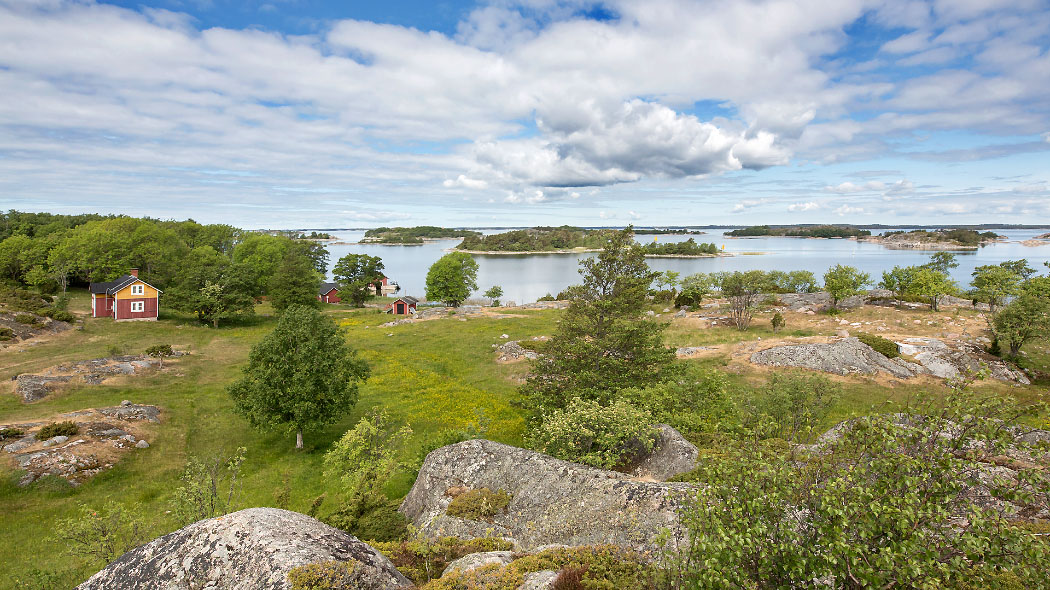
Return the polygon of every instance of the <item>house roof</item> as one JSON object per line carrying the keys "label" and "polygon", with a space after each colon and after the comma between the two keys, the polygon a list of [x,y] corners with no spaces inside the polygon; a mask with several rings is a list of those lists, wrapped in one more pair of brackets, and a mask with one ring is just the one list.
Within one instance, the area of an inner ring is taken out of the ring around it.
{"label": "house roof", "polygon": [[93,294],[114,294],[129,285],[135,282],[141,282],[154,288],[159,292],[163,292],[140,278],[129,275],[123,275],[116,280],[108,282],[90,283],[89,288],[89,292]]}
{"label": "house roof", "polygon": [[320,284],[318,295],[323,296],[334,290],[338,291],[339,287],[338,283],[332,282],[325,282]]}
{"label": "house roof", "polygon": [[[418,303],[418,299],[415,298],[410,296],[406,296],[402,297],[399,297],[398,300],[400,300],[411,305],[414,305]],[[396,299],[395,302],[397,301]]]}

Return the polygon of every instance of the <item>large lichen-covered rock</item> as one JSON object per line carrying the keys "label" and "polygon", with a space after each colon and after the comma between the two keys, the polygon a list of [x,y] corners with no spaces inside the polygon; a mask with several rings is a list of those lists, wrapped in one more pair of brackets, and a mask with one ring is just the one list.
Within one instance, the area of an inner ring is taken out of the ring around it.
{"label": "large lichen-covered rock", "polygon": [[[655,537],[663,529],[671,529],[673,534],[680,534],[676,511],[693,488],[688,484],[639,481],[626,474],[602,470],[561,460],[536,452],[485,440],[472,440],[436,449],[428,455],[411,490],[400,509],[425,536],[432,537],[452,536],[462,538],[500,536],[514,539],[520,549],[528,551],[553,543],[573,545],[613,544],[641,551],[653,550]],[[471,520],[449,516],[445,511],[455,495],[478,488],[507,491],[512,497],[507,507],[487,520]]]}
{"label": "large lichen-covered rock", "polygon": [[173,590],[186,588],[276,590],[289,589],[288,572],[297,566],[326,561],[353,561],[357,587],[363,590],[389,590],[411,586],[411,582],[397,571],[391,562],[372,547],[350,535],[302,514],[274,508],[253,508],[198,522],[129,551],[79,586],[77,590]]}
{"label": "large lichen-covered rock", "polygon": [[649,477],[661,481],[665,481],[677,475],[691,471],[696,468],[699,452],[697,447],[684,438],[680,432],[667,424],[660,424],[658,437],[653,450],[639,461],[627,472],[631,475],[642,477]]}
{"label": "large lichen-covered rock", "polygon": [[899,359],[889,359],[854,337],[849,337],[829,343],[813,343],[779,346],[755,352],[751,357],[751,362],[758,364],[779,367],[797,367],[822,371],[840,375],[859,374],[873,375],[882,372],[898,378],[908,378],[925,372],[921,366]]}

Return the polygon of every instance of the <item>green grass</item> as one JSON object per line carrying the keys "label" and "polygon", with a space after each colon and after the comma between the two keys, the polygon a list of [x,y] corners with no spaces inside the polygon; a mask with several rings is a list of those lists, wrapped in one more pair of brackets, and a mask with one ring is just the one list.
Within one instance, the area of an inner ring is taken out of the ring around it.
{"label": "green grass", "polygon": [[[247,448],[240,507],[273,505],[274,493],[287,477],[291,488],[290,509],[305,512],[318,495],[330,489],[320,476],[323,452],[368,409],[379,406],[414,429],[412,445],[416,448],[427,434],[475,423],[481,410],[481,422],[490,424],[486,437],[520,445],[523,426],[522,413],[510,405],[526,365],[496,365],[493,344],[505,342],[498,337],[505,332],[514,338],[552,333],[556,311],[524,312],[520,318],[451,319],[391,327],[378,326],[392,319],[372,309],[355,310],[334,306],[325,310],[346,326],[348,340],[372,366],[373,377],[360,388],[360,398],[354,412],[326,429],[305,433],[306,449],[297,453],[290,433],[254,430],[235,411],[223,388],[238,377],[249,350],[276,322],[266,315],[215,330],[198,324],[191,317],[167,313],[157,322],[116,322],[106,319],[86,319],[82,327],[30,347],[20,343],[0,353],[0,380],[64,362],[109,356],[114,349],[131,354],[156,344],[168,344],[191,351],[163,372],[126,380],[123,384],[75,387],[28,406],[12,393],[0,395],[0,422],[28,420],[84,408],[117,405],[123,399],[162,406],[162,423],[156,427],[148,449],[130,452],[115,466],[75,489],[56,481],[20,488],[7,456],[0,474],[0,534],[12,541],[0,545],[0,571],[19,573],[35,568],[61,570],[64,586],[74,585],[101,566],[54,556],[57,545],[50,537],[59,521],[73,514],[78,505],[99,506],[113,499],[123,502],[151,523],[151,534],[159,535],[176,528],[166,510],[187,457],[228,454],[241,445]],[[394,499],[406,494],[415,474],[407,471],[394,480],[388,492]],[[2,576],[0,588],[13,588],[14,576]],[[73,305],[75,311],[85,312],[82,296]]]}
{"label": "green grass", "polygon": [[[16,487],[18,477],[6,456],[0,474],[0,558],[0,589],[13,588],[15,576],[33,568],[58,569],[63,576],[60,586],[70,588],[103,564],[82,564],[60,553],[62,547],[50,538],[58,522],[72,515],[80,504],[96,507],[112,500],[122,502],[151,523],[151,537],[173,530],[176,526],[166,511],[186,459],[232,453],[239,446],[248,448],[238,508],[274,505],[274,493],[288,481],[291,488],[290,509],[305,512],[319,494],[333,491],[321,477],[323,453],[366,412],[377,406],[414,430],[405,456],[416,456],[424,438],[445,429],[487,424],[486,438],[520,445],[524,429],[523,412],[514,406],[517,386],[528,370],[527,363],[496,364],[494,346],[507,341],[499,337],[506,332],[513,340],[553,334],[562,311],[514,310],[515,317],[451,318],[386,327],[380,325],[395,319],[374,309],[327,306],[323,309],[344,326],[348,340],[372,366],[372,376],[361,388],[356,410],[329,427],[305,433],[306,449],[296,452],[291,433],[254,430],[236,412],[224,388],[239,376],[251,346],[275,326],[268,305],[261,305],[255,318],[212,330],[181,314],[163,313],[159,322],[116,323],[108,319],[85,319],[83,326],[32,345],[18,342],[0,352],[0,381],[65,362],[109,356],[114,350],[136,354],[155,344],[168,344],[191,352],[163,372],[129,379],[119,384],[75,387],[32,405],[25,405],[12,393],[0,395],[0,423],[49,417],[67,411],[119,404],[122,399],[162,406],[162,423],[154,427],[149,449],[131,451],[116,466],[74,489],[54,479],[23,488]],[[890,387],[873,379],[851,378],[827,423],[894,404],[948,394],[946,387],[902,383]],[[666,342],[675,346],[697,346],[750,341],[773,336],[767,316],[759,316],[747,333],[726,325],[702,330],[677,322],[666,331]],[[762,384],[768,373],[732,365],[725,356],[688,361],[726,371],[733,386],[741,389]],[[1014,387],[993,383],[978,386],[1032,400],[1042,395],[1040,387]],[[385,490],[392,499],[405,495],[416,473],[406,469]],[[1026,347],[1032,367],[1050,364],[1050,350],[1044,341]],[[89,304],[85,293],[76,292],[70,309],[85,314]],[[801,329],[790,321],[782,337]],[[926,317],[924,312],[906,312],[906,319]],[[819,333],[831,333],[837,326],[828,326]],[[816,333],[808,328],[798,335]]]}

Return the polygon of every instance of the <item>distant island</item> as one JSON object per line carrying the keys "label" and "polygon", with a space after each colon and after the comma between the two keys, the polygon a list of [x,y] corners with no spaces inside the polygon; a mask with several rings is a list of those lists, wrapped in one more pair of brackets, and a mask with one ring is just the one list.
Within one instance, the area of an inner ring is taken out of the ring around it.
{"label": "distant island", "polygon": [[636,228],[634,233],[644,235],[701,235],[706,234],[706,232],[694,229],[684,228]]}
{"label": "distant island", "polygon": [[734,230],[726,232],[725,236],[736,237],[753,237],[770,236],[816,238],[855,238],[871,235],[871,231],[851,226],[830,225],[810,226],[789,226],[781,227],[777,226],[761,225]]}
{"label": "distant island", "polygon": [[323,232],[311,231],[310,234],[303,233],[299,233],[296,239],[305,240],[330,240],[335,239],[329,233]]}
{"label": "distant island", "polygon": [[479,232],[468,230],[452,229],[433,226],[418,226],[414,227],[383,227],[367,230],[360,243],[395,245],[421,245],[427,240],[434,240],[460,238],[467,238],[475,236],[482,236]]}
{"label": "distant island", "polygon": [[[567,225],[556,227],[537,227],[488,235],[466,237],[456,250],[474,254],[563,254],[601,251],[613,230],[603,229],[592,230]],[[720,252],[714,243],[697,243],[692,237],[685,241],[676,243],[649,243],[641,247],[646,257],[667,257],[694,258],[716,256],[729,256]],[[684,231],[666,230],[666,233],[685,233]],[[651,234],[648,229],[638,233]]]}
{"label": "distant island", "polygon": [[587,251],[599,251],[603,246],[613,230],[588,230],[568,225],[556,227],[543,226],[520,230],[514,230],[498,234],[466,236],[456,249],[469,253],[490,254],[555,253],[565,253]]}
{"label": "distant island", "polygon": [[930,230],[892,231],[879,235],[862,238],[866,241],[876,242],[888,248],[897,249],[955,250],[974,250],[986,244],[1004,239],[1005,237],[991,231],[980,232],[970,229],[940,229]]}

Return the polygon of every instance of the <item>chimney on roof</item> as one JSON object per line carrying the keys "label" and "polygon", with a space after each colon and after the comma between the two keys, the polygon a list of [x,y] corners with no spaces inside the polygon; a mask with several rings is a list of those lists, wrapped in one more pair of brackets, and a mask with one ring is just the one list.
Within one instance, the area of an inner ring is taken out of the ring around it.
{"label": "chimney on roof", "polygon": [[139,269],[137,268],[132,268],[128,271],[130,275],[136,278],[138,278],[139,273]]}

